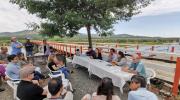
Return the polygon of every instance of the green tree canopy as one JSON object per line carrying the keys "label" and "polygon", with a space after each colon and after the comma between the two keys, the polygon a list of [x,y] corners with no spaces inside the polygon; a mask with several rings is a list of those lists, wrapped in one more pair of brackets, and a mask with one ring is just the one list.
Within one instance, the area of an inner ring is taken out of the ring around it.
{"label": "green tree canopy", "polygon": [[98,34],[101,34],[106,36],[105,33],[109,33],[113,27],[113,23],[114,25],[117,21],[121,21],[123,20],[127,21],[131,19],[132,16],[137,14],[140,13],[140,9],[147,6],[152,0],[9,0],[13,3],[17,4],[21,7],[19,8],[24,8],[28,10],[30,14],[35,14],[39,17],[45,20],[41,25],[41,32],[42,34],[46,34],[49,36],[55,36],[55,35],[63,37],[64,36],[69,36],[71,37],[78,33],[78,32],[82,27],[86,27],[89,39],[89,45],[92,46],[91,35],[91,30],[92,28],[96,30]]}

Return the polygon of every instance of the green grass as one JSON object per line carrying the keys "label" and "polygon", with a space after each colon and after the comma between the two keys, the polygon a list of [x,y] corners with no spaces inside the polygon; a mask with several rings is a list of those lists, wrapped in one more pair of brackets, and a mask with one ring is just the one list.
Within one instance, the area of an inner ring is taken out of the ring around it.
{"label": "green grass", "polygon": [[[161,40],[146,39],[130,38],[92,38],[92,42],[95,43],[112,43],[127,44],[137,44],[152,45],[159,45],[164,43],[168,43],[170,41],[168,40],[163,40],[165,39]],[[65,43],[80,42],[84,42],[88,43],[88,38],[86,37],[72,37],[74,38],[65,37],[63,38],[56,36],[52,38],[47,38],[48,42],[49,41],[52,41],[64,43],[65,41]],[[0,44],[1,44],[5,43],[10,44],[10,37],[0,37]],[[35,40],[41,40],[45,38],[47,37],[45,37],[38,35],[34,35],[32,38]],[[23,43],[25,42],[25,38],[23,37],[18,37],[18,40]]]}

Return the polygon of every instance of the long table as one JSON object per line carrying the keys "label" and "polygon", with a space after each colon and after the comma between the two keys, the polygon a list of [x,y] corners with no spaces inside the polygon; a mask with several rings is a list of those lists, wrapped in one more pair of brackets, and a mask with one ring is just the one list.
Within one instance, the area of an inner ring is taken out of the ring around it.
{"label": "long table", "polygon": [[89,73],[89,74],[93,74],[101,78],[106,77],[108,77],[112,79],[114,86],[116,86],[120,88],[121,93],[123,93],[123,86],[125,85],[126,81],[130,80],[133,75],[133,74],[125,72],[124,73],[121,69],[121,67],[117,66],[113,66],[109,63],[108,62],[96,59],[92,59],[86,56],[74,56],[72,63],[75,64],[77,64],[87,68]]}

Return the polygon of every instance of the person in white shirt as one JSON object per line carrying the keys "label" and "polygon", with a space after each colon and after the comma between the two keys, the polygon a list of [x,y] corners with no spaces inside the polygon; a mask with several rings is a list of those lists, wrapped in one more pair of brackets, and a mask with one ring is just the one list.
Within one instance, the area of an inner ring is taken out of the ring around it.
{"label": "person in white shirt", "polygon": [[135,75],[131,78],[130,88],[131,90],[128,94],[128,100],[158,100],[157,96],[153,93],[149,91],[146,89],[146,84],[147,86],[146,80],[143,76]]}

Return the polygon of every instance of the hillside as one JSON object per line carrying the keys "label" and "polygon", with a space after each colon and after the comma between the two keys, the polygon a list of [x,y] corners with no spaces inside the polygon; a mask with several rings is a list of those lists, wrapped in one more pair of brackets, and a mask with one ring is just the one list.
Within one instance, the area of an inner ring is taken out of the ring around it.
{"label": "hillside", "polygon": [[30,30],[22,30],[24,31],[12,32],[0,32],[0,37],[11,37],[15,36],[19,38],[24,38],[28,36],[28,37],[37,38],[41,38],[41,36],[36,32],[34,32]]}

